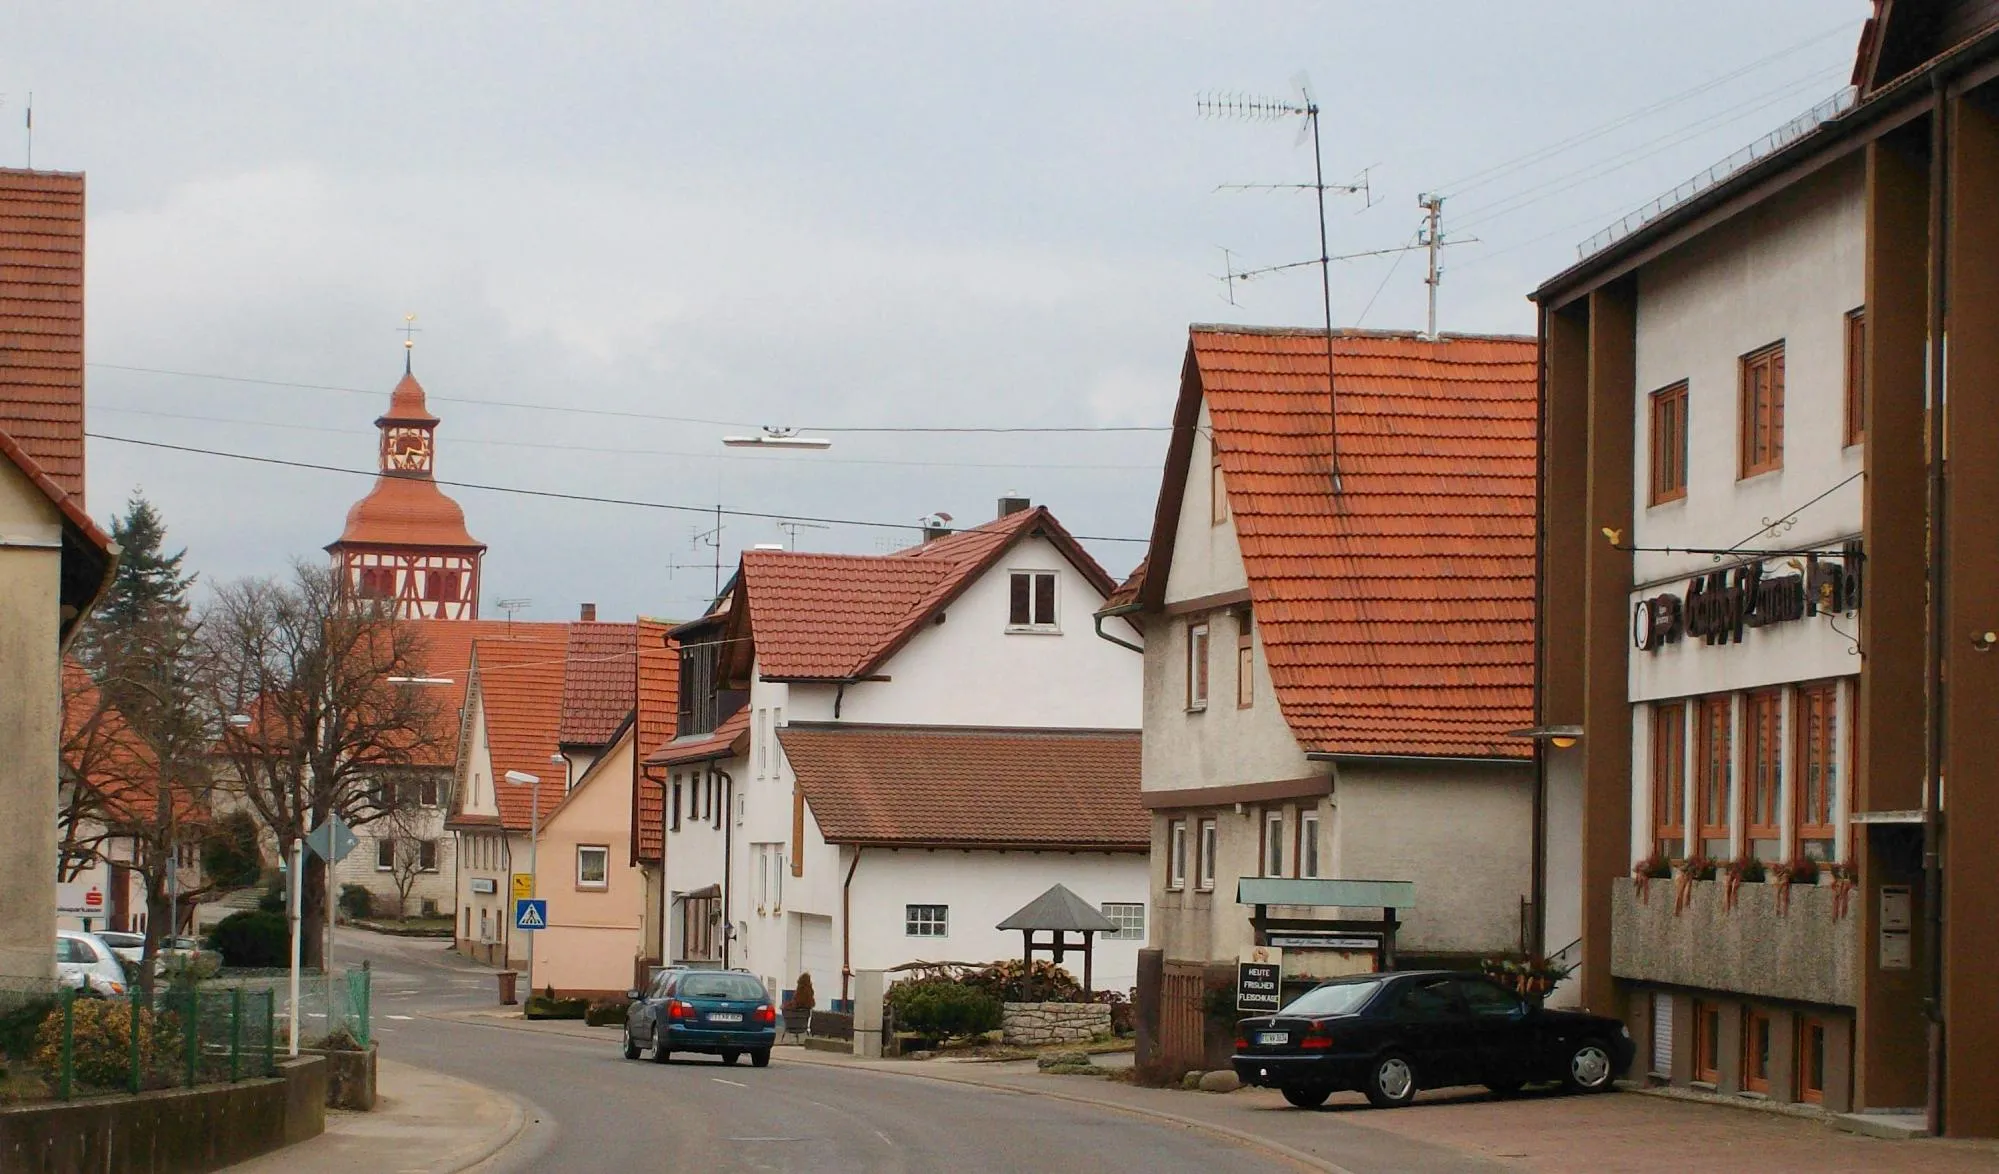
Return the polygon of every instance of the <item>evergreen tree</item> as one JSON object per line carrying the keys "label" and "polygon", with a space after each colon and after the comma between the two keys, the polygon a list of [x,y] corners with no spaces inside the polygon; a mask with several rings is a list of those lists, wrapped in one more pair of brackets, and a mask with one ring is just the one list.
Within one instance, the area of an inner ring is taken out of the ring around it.
{"label": "evergreen tree", "polygon": [[185,549],[168,554],[164,549],[165,527],[158,513],[144,496],[136,492],[128,501],[124,514],[112,520],[111,537],[123,549],[115,579],[96,611],[99,626],[109,630],[127,629],[163,605],[177,612],[186,612],[186,593],[196,576],[182,572]]}

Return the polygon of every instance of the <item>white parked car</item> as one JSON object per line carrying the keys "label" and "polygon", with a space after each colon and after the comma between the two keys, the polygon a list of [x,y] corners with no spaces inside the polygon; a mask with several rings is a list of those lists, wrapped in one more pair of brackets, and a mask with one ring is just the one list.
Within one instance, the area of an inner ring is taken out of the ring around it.
{"label": "white parked car", "polygon": [[124,967],[110,946],[94,934],[59,930],[55,948],[59,981],[68,986],[104,997],[122,996],[126,990],[126,977]]}
{"label": "white parked car", "polygon": [[95,936],[105,944],[109,946],[114,954],[130,966],[136,967],[142,961],[145,938],[144,934],[115,931],[96,931]]}

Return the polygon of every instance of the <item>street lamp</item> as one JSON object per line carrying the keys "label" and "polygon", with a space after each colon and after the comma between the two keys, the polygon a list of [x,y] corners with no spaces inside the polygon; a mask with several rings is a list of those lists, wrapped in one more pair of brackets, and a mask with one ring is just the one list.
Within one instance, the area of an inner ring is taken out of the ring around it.
{"label": "street lamp", "polygon": [[401,685],[450,685],[455,683],[454,678],[438,677],[400,676],[388,676],[387,681],[392,684]]}
{"label": "street lamp", "polygon": [[[538,887],[538,877],[536,865],[536,851],[538,843],[539,805],[539,785],[541,781],[538,776],[517,770],[507,770],[503,776],[504,780],[510,784],[530,786],[531,790],[530,874],[532,883]],[[527,984],[528,998],[533,996],[534,940],[531,935],[534,931],[526,930],[529,935],[527,949]]]}
{"label": "street lamp", "polygon": [[796,429],[764,426],[756,436],[724,436],[724,446],[746,448],[779,448],[824,450],[831,446],[832,440],[827,438],[799,436]]}

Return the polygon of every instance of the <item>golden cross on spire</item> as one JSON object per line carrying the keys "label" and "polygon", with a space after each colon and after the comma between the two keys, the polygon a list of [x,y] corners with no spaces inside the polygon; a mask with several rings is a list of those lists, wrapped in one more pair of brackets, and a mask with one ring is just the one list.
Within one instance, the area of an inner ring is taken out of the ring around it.
{"label": "golden cross on spire", "polygon": [[404,314],[404,325],[400,328],[405,334],[405,374],[411,373],[411,355],[414,345],[413,334],[421,332],[421,328],[413,326],[417,316],[414,312]]}

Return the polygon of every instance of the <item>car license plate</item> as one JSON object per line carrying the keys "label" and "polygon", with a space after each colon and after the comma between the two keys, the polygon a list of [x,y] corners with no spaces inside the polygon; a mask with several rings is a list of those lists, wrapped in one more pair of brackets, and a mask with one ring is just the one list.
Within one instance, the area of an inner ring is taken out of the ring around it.
{"label": "car license plate", "polygon": [[1260,1032],[1257,1041],[1259,1045],[1282,1045],[1287,1043],[1289,1037],[1287,1032]]}
{"label": "car license plate", "polygon": [[738,1013],[713,1013],[708,1017],[710,1022],[725,1023],[739,1023],[743,1021],[743,1016]]}

